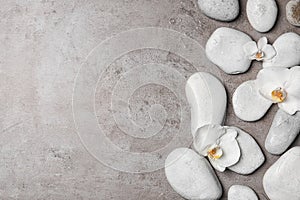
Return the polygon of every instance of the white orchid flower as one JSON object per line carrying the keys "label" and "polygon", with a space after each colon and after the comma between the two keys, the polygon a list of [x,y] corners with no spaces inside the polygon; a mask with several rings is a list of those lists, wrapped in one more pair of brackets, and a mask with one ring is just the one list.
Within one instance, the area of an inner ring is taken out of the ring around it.
{"label": "white orchid flower", "polygon": [[248,81],[239,86],[235,92],[233,96],[233,104],[234,110],[237,116],[242,119],[248,121],[254,121],[259,119],[264,116],[267,111],[273,103],[278,103],[279,108],[291,115],[295,114],[298,111],[300,111],[300,66],[296,66],[290,69],[286,68],[265,68],[260,71],[257,76],[257,79],[252,81]]}
{"label": "white orchid flower", "polygon": [[197,152],[203,156],[207,156],[210,162],[215,169],[221,172],[225,171],[226,168],[235,165],[239,160],[241,155],[241,151],[238,143],[236,139],[238,133],[235,129],[227,127],[223,127],[219,125],[205,125],[198,129],[195,134],[194,143],[194,147]]}
{"label": "white orchid flower", "polygon": [[256,84],[258,85],[260,94],[267,99],[274,103],[277,103],[280,108],[285,111],[291,115],[295,114],[296,112],[300,110],[300,66],[289,69],[285,68],[272,68],[264,69],[259,72],[257,76]]}
{"label": "white orchid flower", "polygon": [[276,55],[276,51],[274,47],[272,45],[268,44],[267,38],[265,37],[263,37],[259,39],[257,43],[255,41],[251,41],[247,43],[243,46],[244,51],[246,56],[251,60],[263,61],[270,60]]}

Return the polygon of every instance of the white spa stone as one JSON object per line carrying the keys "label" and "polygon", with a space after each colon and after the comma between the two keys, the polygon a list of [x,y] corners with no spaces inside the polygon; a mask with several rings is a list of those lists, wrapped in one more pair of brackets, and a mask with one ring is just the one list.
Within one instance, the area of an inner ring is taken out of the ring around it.
{"label": "white spa stone", "polygon": [[214,32],[210,37],[207,42],[206,47],[206,54],[209,60],[215,64],[221,69],[225,72],[229,74],[238,74],[247,71],[250,66],[251,62],[245,54],[243,49],[243,45],[253,40],[248,36],[248,35],[240,31],[231,28],[221,27],[214,31]]}
{"label": "white spa stone", "polygon": [[206,159],[190,149],[184,148],[178,148],[171,152],[168,156],[165,162],[165,173],[168,181],[172,187],[176,192],[182,196],[187,199],[198,200],[205,200],[209,199],[212,200],[219,199],[222,194],[222,188],[220,183],[214,171]]}
{"label": "white spa stone", "polygon": [[264,155],[261,150],[261,149],[257,143],[254,139],[252,139],[254,138],[244,131],[236,127],[231,127],[229,128],[233,128],[238,131],[238,135],[237,140],[241,151],[241,155],[240,159],[238,163],[228,168],[230,170],[243,175],[247,175],[252,173],[256,170],[264,163],[265,159]]}
{"label": "white spa stone", "polygon": [[285,67],[287,68],[295,66],[300,65],[300,36],[297,34],[292,32],[288,32],[288,33],[283,34],[277,38],[273,45],[277,53],[276,56],[269,60],[263,63],[263,67]]}
{"label": "white spa stone", "polygon": [[263,185],[265,192],[269,198],[269,199],[274,200],[300,200],[300,145],[291,149],[281,156],[266,172],[263,178]]}
{"label": "white spa stone", "polygon": [[270,30],[274,25],[276,21],[277,17],[278,9],[275,0],[248,0],[247,3],[246,10],[248,19],[250,23],[254,29],[260,32],[266,32]]}
{"label": "white spa stone", "polygon": [[290,23],[295,26],[300,26],[300,0],[292,0],[288,2],[286,6],[286,15],[287,19],[289,22]]}
{"label": "white spa stone", "polygon": [[191,129],[193,136],[197,129],[207,124],[222,124],[224,120],[227,103],[227,97],[225,89],[222,83],[216,77],[209,73],[203,72],[199,72],[192,75],[188,80],[185,87],[186,95],[188,101],[191,108]]}
{"label": "white spa stone", "polygon": [[250,187],[241,185],[233,185],[229,188],[228,195],[228,200],[258,200],[258,198],[256,194]]}
{"label": "white spa stone", "polygon": [[198,0],[198,4],[200,8],[201,11],[207,16],[216,20],[223,21],[231,21],[235,19],[238,16],[239,12],[239,0],[225,0],[227,1],[221,0]]}
{"label": "white spa stone", "polygon": [[254,121],[258,120],[263,117],[268,110],[271,106],[272,102],[266,99],[262,96],[259,93],[254,80],[250,80],[243,83],[236,89],[233,95],[232,102],[234,111],[236,115],[236,116],[245,121]]}
{"label": "white spa stone", "polygon": [[279,109],[275,116],[265,142],[265,147],[268,152],[275,155],[282,154],[292,143],[298,135],[300,131],[300,112],[298,112],[294,115],[290,115],[284,111],[280,109]]}

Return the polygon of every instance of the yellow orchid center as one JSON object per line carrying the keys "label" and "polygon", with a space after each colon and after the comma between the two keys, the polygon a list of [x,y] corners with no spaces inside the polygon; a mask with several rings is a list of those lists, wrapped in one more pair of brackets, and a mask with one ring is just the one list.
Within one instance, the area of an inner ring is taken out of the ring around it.
{"label": "yellow orchid center", "polygon": [[271,94],[272,98],[273,101],[277,103],[281,103],[286,99],[287,95],[287,94],[284,90],[283,88],[278,88],[274,90],[273,90]]}
{"label": "yellow orchid center", "polygon": [[258,60],[262,59],[264,57],[264,53],[262,51],[258,51],[255,55],[255,58]]}
{"label": "yellow orchid center", "polygon": [[222,151],[219,146],[212,148],[207,151],[209,152],[207,152],[209,157],[212,159],[216,160],[222,157]]}

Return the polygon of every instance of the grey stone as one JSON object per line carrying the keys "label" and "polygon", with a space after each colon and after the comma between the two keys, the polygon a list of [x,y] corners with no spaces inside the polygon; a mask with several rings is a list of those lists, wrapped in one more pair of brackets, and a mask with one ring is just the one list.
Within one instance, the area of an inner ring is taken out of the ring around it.
{"label": "grey stone", "polygon": [[300,200],[300,145],[291,149],[281,156],[266,172],[263,178],[263,186],[266,193],[268,197],[272,200]]}
{"label": "grey stone", "polygon": [[171,152],[167,158],[165,164],[165,173],[168,181],[174,190],[182,196],[187,199],[200,200],[205,200],[210,199],[212,200],[221,198],[222,192],[222,188],[216,175],[214,171],[206,159],[198,154],[192,150],[187,148],[178,148]]}
{"label": "grey stone", "polygon": [[258,198],[256,194],[250,187],[242,185],[233,185],[229,188],[228,195],[228,200],[258,200]]}
{"label": "grey stone", "polygon": [[277,53],[275,57],[274,57],[270,60],[266,61],[263,63],[263,67],[291,67],[296,66],[300,64],[300,36],[297,34],[292,32],[288,32],[288,33],[283,34],[277,38],[273,44],[274,47]]}
{"label": "grey stone", "polygon": [[246,10],[248,19],[250,23],[254,29],[260,32],[266,32],[270,30],[274,25],[276,21],[277,17],[278,9],[275,0],[248,0],[247,3]]}
{"label": "grey stone", "polygon": [[251,62],[244,54],[243,45],[252,40],[248,35],[240,31],[231,28],[221,27],[214,31],[214,32],[208,40],[206,46],[206,54],[209,60],[210,60],[225,72],[229,74],[235,74],[242,73],[248,70],[250,66]]}
{"label": "grey stone", "polygon": [[265,142],[265,147],[268,152],[272,154],[282,154],[292,143],[298,135],[300,131],[300,112],[298,112],[294,115],[290,115],[284,111],[280,109],[279,109],[275,116]]}
{"label": "grey stone", "polygon": [[216,20],[223,21],[231,21],[235,19],[238,16],[239,12],[239,0],[229,0],[225,1],[221,0],[198,0],[198,4],[202,12],[207,16]]}
{"label": "grey stone", "polygon": [[237,140],[239,144],[241,152],[241,156],[239,162],[233,166],[229,167],[230,170],[243,175],[247,175],[252,173],[260,167],[264,162],[265,161],[265,157],[256,141],[255,141],[251,135],[240,129],[236,127],[229,127],[235,129],[238,131],[238,135]]}
{"label": "grey stone", "polygon": [[292,0],[288,2],[286,6],[286,15],[287,19],[289,22],[290,23],[295,26],[300,26],[300,0]]}

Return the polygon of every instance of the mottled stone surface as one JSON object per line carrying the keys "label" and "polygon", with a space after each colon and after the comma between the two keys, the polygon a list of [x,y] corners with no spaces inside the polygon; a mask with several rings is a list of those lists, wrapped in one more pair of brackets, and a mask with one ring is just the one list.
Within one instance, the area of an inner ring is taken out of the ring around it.
{"label": "mottled stone surface", "polygon": [[246,8],[248,20],[254,29],[260,32],[267,32],[273,27],[276,22],[278,10],[277,5],[275,0],[248,0]]}
{"label": "mottled stone surface", "polygon": [[173,189],[186,199],[199,200],[203,200],[210,199],[215,200],[220,198],[222,194],[222,187],[213,169],[210,164],[205,157],[201,156],[194,151],[190,149],[184,148],[178,148],[171,152],[168,156],[165,163],[165,170],[166,176],[169,182]]}
{"label": "mottled stone surface", "polygon": [[296,146],[298,147],[294,147],[281,156],[266,172],[263,178],[263,185],[266,193],[270,199],[275,200],[289,199],[290,200],[298,200],[300,197],[300,189],[299,191],[300,185],[300,146]]}
{"label": "mottled stone surface", "polygon": [[251,60],[246,56],[243,49],[243,45],[253,40],[248,36],[248,35],[238,30],[225,27],[221,27],[216,30],[211,36],[208,40],[205,47],[206,54],[209,59],[221,69],[225,72],[229,74],[238,74],[246,72],[251,64]]}
{"label": "mottled stone surface", "polygon": [[239,144],[241,152],[241,156],[239,162],[233,166],[229,167],[229,169],[235,172],[240,174],[247,175],[252,173],[258,169],[264,162],[265,161],[265,157],[257,143],[249,134],[242,130],[236,127],[230,127],[235,129],[238,131],[238,135],[237,140]]}
{"label": "mottled stone surface", "polygon": [[258,200],[258,198],[256,194],[252,189],[247,186],[241,185],[232,185],[229,190],[228,193],[228,200]]}
{"label": "mottled stone surface", "polygon": [[300,1],[298,0],[292,0],[288,2],[286,6],[286,15],[287,19],[291,24],[296,26],[300,26]]}
{"label": "mottled stone surface", "polygon": [[[105,39],[124,31],[139,27],[154,26],[173,29],[193,38],[204,47],[208,38],[217,27],[226,26],[244,31],[257,41],[262,36],[250,26],[246,18],[246,0],[240,0],[241,15],[232,23],[222,23],[208,18],[199,11],[196,0],[136,0],[128,1],[96,0],[84,1],[80,0],[60,1],[21,1],[2,0],[0,10],[1,19],[0,24],[0,114],[0,199],[20,199],[24,200],[45,199],[63,200],[68,199],[109,199],[120,200],[127,199],[164,200],[168,199],[183,200],[171,187],[168,183],[163,169],[148,173],[135,174],[118,171],[106,166],[91,155],[83,145],[76,131],[72,114],[72,96],[75,77],[89,52]],[[186,79],[198,69],[212,72],[224,82],[228,95],[228,111],[225,124],[238,126],[253,136],[262,148],[277,107],[273,106],[263,119],[254,123],[243,122],[234,115],[231,102],[232,94],[236,87],[246,80],[254,79],[262,63],[254,62],[248,73],[237,76],[227,75],[216,67],[214,68],[199,55],[193,57],[200,59],[197,69],[176,54],[156,49],[140,49],[119,57],[103,75],[103,79],[99,84],[108,89],[102,92],[96,91],[97,100],[95,105],[100,124],[114,144],[124,150],[143,151],[158,149],[171,141],[173,133],[177,133],[180,128],[180,117],[181,109],[177,108],[178,100],[172,92],[165,87],[154,85],[147,88],[143,87],[132,95],[130,101],[133,119],[137,119],[136,124],[142,127],[149,122],[150,117],[157,116],[156,120],[167,119],[165,128],[155,137],[148,140],[141,140],[122,133],[114,123],[109,106],[105,110],[100,107],[109,105],[109,93],[113,86],[130,66],[139,65],[146,63],[161,63],[177,71]],[[266,158],[266,163],[251,176],[242,176],[228,170],[224,173],[217,173],[224,190],[222,200],[226,200],[228,188],[233,184],[247,185],[255,190],[262,200],[263,196],[262,177],[266,169],[279,157],[268,154],[263,148]],[[288,23],[284,12],[280,12],[275,26],[267,35],[271,43],[280,35],[288,30],[300,34],[300,29]],[[169,106],[165,110],[167,114],[154,115],[162,108],[154,103]],[[280,11],[284,10],[288,0],[277,1]],[[150,109],[151,116],[143,110]],[[293,145],[300,144],[299,138]],[[184,90],[180,97],[185,97]],[[121,45],[116,45],[118,50]],[[183,50],[184,46],[178,46]]]}
{"label": "mottled stone surface", "polygon": [[283,154],[292,143],[299,134],[300,132],[300,112],[298,112],[294,115],[290,115],[284,111],[280,109],[279,109],[275,116],[266,139],[265,143],[265,147],[268,152],[274,154]]}
{"label": "mottled stone surface", "polygon": [[199,7],[204,14],[213,19],[215,19],[221,21],[231,21],[235,19],[238,16],[240,8],[239,7],[239,0],[229,0],[225,1],[221,0],[198,0],[198,3]]}

